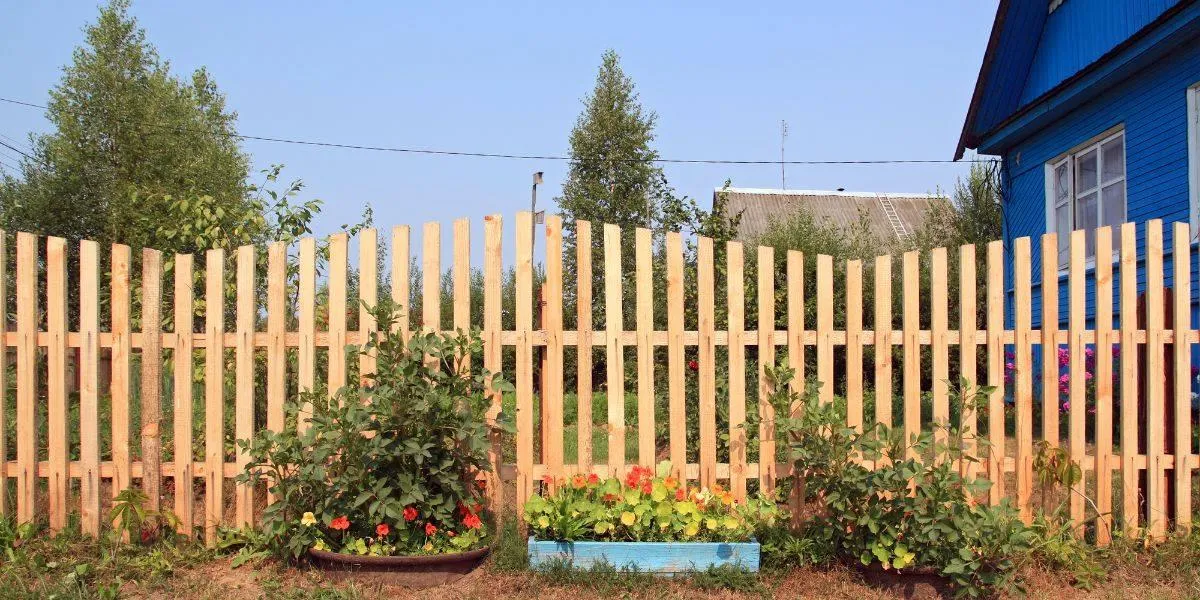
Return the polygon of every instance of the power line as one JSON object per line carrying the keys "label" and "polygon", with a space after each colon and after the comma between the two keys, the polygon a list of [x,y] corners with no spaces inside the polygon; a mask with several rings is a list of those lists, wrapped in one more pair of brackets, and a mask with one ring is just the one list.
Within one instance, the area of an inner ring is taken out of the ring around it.
{"label": "power line", "polygon": [[[589,160],[564,155],[500,153],[385,146],[379,145],[344,143],[266,136],[249,135],[216,131],[205,132],[198,130],[161,126],[158,128],[179,133],[209,133],[247,140],[353,150],[412,154],[529,160],[548,160],[574,162],[585,162]],[[684,164],[765,165],[863,165],[985,163],[996,162],[996,159],[966,159],[958,161],[935,159],[832,160],[750,160],[728,159],[633,158],[629,159],[617,159],[613,162]],[[45,109],[42,105],[1,97],[0,101],[27,107]]]}
{"label": "power line", "polygon": [[17,147],[0,140],[0,146],[2,146],[18,153],[30,160],[36,161],[33,156],[29,154]]}

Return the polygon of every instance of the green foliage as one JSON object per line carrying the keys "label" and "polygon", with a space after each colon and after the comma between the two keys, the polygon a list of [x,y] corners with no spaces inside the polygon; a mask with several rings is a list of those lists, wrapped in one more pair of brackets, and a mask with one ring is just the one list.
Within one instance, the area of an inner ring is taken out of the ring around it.
{"label": "green foliage", "polygon": [[[845,407],[836,403],[820,404],[813,384],[804,396],[786,391],[792,372],[782,366],[769,372],[778,390],[772,398],[778,415],[788,415],[776,418],[777,435],[788,440],[788,456],[804,479],[809,501],[818,504],[820,511],[806,526],[808,534],[824,539],[842,556],[869,565],[876,562],[887,569],[930,567],[951,579],[960,595],[974,597],[988,594],[997,589],[1017,589],[1014,573],[1021,557],[1031,552],[1037,533],[1023,524],[1010,506],[989,507],[971,502],[988,488],[989,482],[964,476],[957,467],[972,458],[962,453],[957,431],[945,432],[949,442],[938,441],[930,431],[906,441],[902,432],[878,425],[861,432],[846,425]],[[968,398],[987,394],[969,391],[957,395]],[[803,402],[798,415],[791,412],[795,401]]]}
{"label": "green foliage", "polygon": [[[464,368],[464,358],[481,350],[482,342],[477,332],[466,334],[414,334],[407,342],[389,333],[398,315],[394,306],[385,301],[372,310],[383,335],[361,350],[377,354],[377,373],[357,385],[347,386],[329,398],[313,393],[287,405],[287,420],[292,423],[308,421],[304,432],[289,426],[282,432],[260,431],[253,440],[238,441],[251,454],[251,461],[240,481],[265,478],[277,501],[263,510],[263,528],[275,553],[297,559],[313,547],[360,554],[384,555],[462,551],[480,545],[487,532],[482,522],[482,488],[476,484],[476,475],[489,470],[490,435],[501,431],[487,424],[486,414],[491,405],[488,384],[503,392],[512,386],[484,370],[474,373]],[[311,417],[304,413],[306,401],[312,405]]]}
{"label": "green foliage", "polygon": [[174,537],[180,522],[174,514],[167,509],[155,510],[147,508],[148,498],[140,488],[129,487],[118,493],[114,498],[109,515],[109,519],[113,526],[112,532],[114,541],[119,541],[126,537],[130,540],[144,545],[153,543],[161,539]]}

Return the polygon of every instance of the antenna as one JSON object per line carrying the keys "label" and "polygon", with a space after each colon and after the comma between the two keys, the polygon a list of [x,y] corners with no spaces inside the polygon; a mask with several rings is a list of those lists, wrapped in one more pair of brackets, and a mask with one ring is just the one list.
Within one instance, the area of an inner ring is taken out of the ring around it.
{"label": "antenna", "polygon": [[781,128],[781,139],[780,154],[781,158],[780,162],[781,168],[781,183],[782,189],[786,190],[786,173],[785,150],[786,140],[788,133],[788,126],[786,120],[781,120],[780,124]]}

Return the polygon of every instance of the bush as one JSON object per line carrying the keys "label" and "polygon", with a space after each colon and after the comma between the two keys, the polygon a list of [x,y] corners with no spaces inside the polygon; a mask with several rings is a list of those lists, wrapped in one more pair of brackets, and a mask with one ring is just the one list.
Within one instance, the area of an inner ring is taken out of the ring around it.
{"label": "bush", "polygon": [[[510,386],[485,371],[475,374],[463,368],[463,358],[482,348],[479,334],[414,334],[407,343],[389,333],[397,315],[391,304],[383,303],[373,310],[382,335],[362,350],[378,354],[377,373],[328,397],[310,393],[301,399],[312,403],[313,413],[304,432],[291,425],[281,432],[260,431],[253,440],[239,442],[252,456],[241,482],[265,478],[276,501],[263,511],[263,527],[278,555],[298,559],[311,548],[372,555],[423,554],[463,551],[483,545],[485,535],[482,485],[477,485],[477,475],[490,470],[488,452],[492,430],[485,417],[492,403],[487,393],[489,384],[502,390]],[[289,423],[308,418],[296,401],[286,407]]]}

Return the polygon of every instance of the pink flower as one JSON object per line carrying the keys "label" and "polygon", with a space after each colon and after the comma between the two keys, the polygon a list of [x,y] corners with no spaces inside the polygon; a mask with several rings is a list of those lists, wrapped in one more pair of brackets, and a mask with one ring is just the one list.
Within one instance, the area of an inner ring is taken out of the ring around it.
{"label": "pink flower", "polygon": [[1068,350],[1064,348],[1058,348],[1058,359],[1060,366],[1064,366],[1068,365],[1070,357]]}
{"label": "pink flower", "polygon": [[1089,380],[1093,379],[1094,376],[1092,372],[1085,372],[1085,380]]}
{"label": "pink flower", "polygon": [[1085,356],[1088,358],[1092,358],[1095,354],[1095,350],[1091,347],[1087,347],[1085,350]]}
{"label": "pink flower", "polygon": [[1065,384],[1069,383],[1070,378],[1068,374],[1065,373],[1060,376],[1059,381],[1061,384]]}
{"label": "pink flower", "polygon": [[1062,411],[1064,412],[1069,411],[1070,407],[1070,402],[1065,400],[1062,404]]}
{"label": "pink flower", "polygon": [[1008,371],[1012,371],[1016,370],[1015,363],[1011,362],[1007,362],[1005,365],[1005,369]]}

